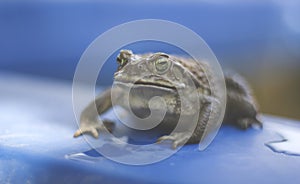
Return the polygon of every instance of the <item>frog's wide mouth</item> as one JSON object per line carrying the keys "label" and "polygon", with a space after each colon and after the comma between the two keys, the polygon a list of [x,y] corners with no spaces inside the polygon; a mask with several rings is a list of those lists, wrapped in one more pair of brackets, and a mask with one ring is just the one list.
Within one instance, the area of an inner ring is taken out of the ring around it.
{"label": "frog's wide mouth", "polygon": [[151,81],[147,81],[139,80],[135,82],[134,85],[138,85],[149,86],[158,87],[165,88],[169,89],[176,90],[176,87],[172,85],[170,85],[172,84],[168,82],[160,83],[156,83]]}
{"label": "frog's wide mouth", "polygon": [[166,81],[158,83],[158,82],[149,81],[143,80],[138,80],[133,83],[134,82],[128,81],[118,81],[120,80],[113,82],[117,85],[120,85],[129,87],[132,86],[134,88],[144,87],[147,88],[153,88],[166,90],[170,90],[175,91],[176,89],[176,87],[170,83]]}

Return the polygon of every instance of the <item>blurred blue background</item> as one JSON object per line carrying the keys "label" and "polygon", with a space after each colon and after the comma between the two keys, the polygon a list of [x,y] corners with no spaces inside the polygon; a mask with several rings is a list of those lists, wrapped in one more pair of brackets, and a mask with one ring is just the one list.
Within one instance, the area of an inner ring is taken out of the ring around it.
{"label": "blurred blue background", "polygon": [[[66,0],[58,1],[11,1],[5,0],[0,2],[0,72],[13,72],[31,75],[37,78],[53,78],[72,82],[75,69],[81,55],[91,42],[99,35],[112,27],[132,20],[148,18],[170,20],[181,24],[191,29],[200,35],[208,44],[214,52],[223,67],[236,70],[247,78],[253,87],[259,103],[263,112],[300,119],[300,51],[300,2],[291,0],[285,1],[251,1],[225,0],[199,1],[193,0],[181,1],[177,0],[153,1],[110,1],[106,0],[96,1]],[[167,45],[154,43],[138,44],[129,46],[136,52],[162,51],[172,53],[177,53],[176,49]],[[109,85],[112,81],[112,76],[117,66],[112,56],[99,77],[99,85]]]}

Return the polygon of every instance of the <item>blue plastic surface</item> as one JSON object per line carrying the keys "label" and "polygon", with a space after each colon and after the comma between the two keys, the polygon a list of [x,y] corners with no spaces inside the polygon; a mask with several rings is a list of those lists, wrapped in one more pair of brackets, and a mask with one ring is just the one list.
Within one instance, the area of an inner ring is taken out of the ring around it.
{"label": "blue plastic surface", "polygon": [[[205,150],[201,152],[197,150],[197,145],[189,145],[185,146],[173,156],[159,163],[142,166],[132,166],[120,164],[109,160],[92,151],[83,138],[74,139],[72,136],[77,127],[72,110],[71,91],[71,85],[66,83],[33,79],[26,77],[1,73],[0,78],[0,128],[0,183],[90,183],[94,182],[101,183],[182,183],[265,183],[280,184],[289,182],[300,183],[299,171],[300,167],[300,157],[276,152],[265,145],[273,141],[279,141],[283,139],[280,135],[280,131],[291,129],[300,132],[300,122],[268,116],[264,116],[264,130],[250,129],[244,132],[229,126],[222,127],[212,144]],[[91,161],[82,161],[66,158],[66,155],[84,152],[95,159]],[[104,141],[101,137],[98,141]]]}

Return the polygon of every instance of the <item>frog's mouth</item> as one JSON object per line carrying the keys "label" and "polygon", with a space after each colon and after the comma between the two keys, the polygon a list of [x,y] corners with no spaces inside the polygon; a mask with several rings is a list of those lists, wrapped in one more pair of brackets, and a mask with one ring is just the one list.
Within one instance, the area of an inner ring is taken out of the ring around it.
{"label": "frog's mouth", "polygon": [[160,83],[149,81],[148,81],[139,80],[135,82],[134,85],[138,85],[152,87],[160,88],[164,88],[172,90],[176,90],[176,87],[174,86],[170,83],[166,81],[162,82],[164,83]]}
{"label": "frog's mouth", "polygon": [[138,80],[133,83],[132,81],[118,81],[120,80],[113,82],[117,85],[126,86],[126,87],[139,88],[148,88],[164,90],[169,91],[175,91],[177,90],[176,87],[169,82],[168,81],[158,82],[143,80]]}

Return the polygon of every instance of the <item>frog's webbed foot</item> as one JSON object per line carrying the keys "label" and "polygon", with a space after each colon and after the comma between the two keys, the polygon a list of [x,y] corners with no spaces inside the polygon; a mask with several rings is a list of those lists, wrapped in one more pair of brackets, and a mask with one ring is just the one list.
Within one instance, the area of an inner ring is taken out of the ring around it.
{"label": "frog's webbed foot", "polygon": [[175,149],[179,146],[181,146],[188,142],[189,138],[191,137],[191,133],[189,132],[174,132],[169,135],[166,135],[161,137],[157,139],[157,143],[160,143],[165,140],[171,140],[172,142],[172,148]]}
{"label": "frog's webbed foot", "polygon": [[82,123],[79,129],[75,132],[73,137],[78,137],[84,134],[91,134],[94,138],[98,138],[100,130],[101,131],[107,131],[112,132],[115,126],[116,125],[112,122],[108,120],[104,120],[103,123],[104,124],[96,123]]}
{"label": "frog's webbed foot", "polygon": [[264,127],[263,126],[263,125],[260,121],[255,118],[256,119],[250,118],[241,118],[243,119],[239,119],[237,122],[237,126],[241,129],[245,130],[252,126],[260,128]]}

